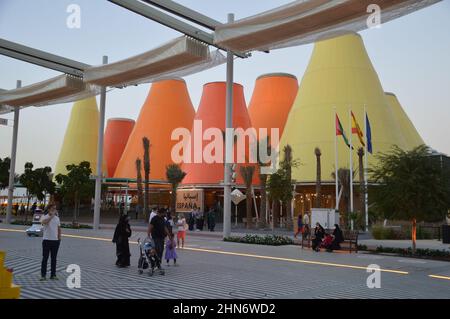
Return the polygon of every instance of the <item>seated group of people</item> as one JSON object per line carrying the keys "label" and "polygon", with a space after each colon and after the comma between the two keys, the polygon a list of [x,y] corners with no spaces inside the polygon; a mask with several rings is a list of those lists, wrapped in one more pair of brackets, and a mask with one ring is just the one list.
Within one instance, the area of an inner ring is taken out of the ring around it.
{"label": "seated group of people", "polygon": [[314,230],[314,237],[312,240],[312,249],[317,252],[319,252],[321,248],[325,248],[327,252],[332,252],[333,250],[337,250],[341,249],[340,244],[344,241],[344,237],[342,231],[336,223],[332,234],[326,233],[325,229],[319,224],[321,223],[316,223],[316,226]]}

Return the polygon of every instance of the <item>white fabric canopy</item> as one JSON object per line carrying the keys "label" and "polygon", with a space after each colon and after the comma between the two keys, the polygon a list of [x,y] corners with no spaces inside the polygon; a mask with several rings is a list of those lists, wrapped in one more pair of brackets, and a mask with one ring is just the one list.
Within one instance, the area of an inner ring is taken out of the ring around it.
{"label": "white fabric canopy", "polygon": [[90,96],[98,94],[98,89],[93,86],[85,84],[80,78],[68,75],[62,75],[30,85],[3,92],[0,92],[0,105],[5,105],[17,107],[32,106],[40,106],[52,104],[63,103],[81,99],[84,97]]}
{"label": "white fabric canopy", "polygon": [[367,13],[368,5],[377,4],[381,10],[381,23],[387,22],[436,3],[442,0],[304,0],[299,0],[266,12],[227,24],[221,25],[216,28],[214,40],[215,44],[233,51],[245,52],[255,50],[268,50],[311,43],[321,39],[329,38],[351,32],[357,32],[368,28],[367,21],[371,12]]}
{"label": "white fabric canopy", "polygon": [[105,86],[122,86],[131,85],[148,82],[152,82],[155,78],[159,78],[174,74],[180,77],[179,71],[185,71],[195,66],[199,66],[203,61],[207,64],[211,63],[211,57],[209,51],[208,46],[196,40],[184,36],[173,40],[168,43],[150,51],[144,53],[118,62],[90,68],[85,71],[84,78],[84,82]]}

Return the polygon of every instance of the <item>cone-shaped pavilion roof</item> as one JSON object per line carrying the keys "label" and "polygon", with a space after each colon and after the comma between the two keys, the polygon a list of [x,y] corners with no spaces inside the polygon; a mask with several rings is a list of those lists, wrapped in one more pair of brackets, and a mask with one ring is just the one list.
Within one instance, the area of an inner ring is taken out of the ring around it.
{"label": "cone-shaped pavilion roof", "polygon": [[392,109],[394,113],[395,120],[404,137],[406,143],[406,147],[410,150],[420,145],[425,144],[422,138],[419,134],[414,125],[401,105],[398,99],[395,94],[386,91],[386,97],[388,100],[389,104]]}
{"label": "cone-shaped pavilion roof", "polygon": [[[201,121],[202,127],[201,136],[209,128],[217,128],[224,132],[225,130],[226,89],[226,82],[212,82],[204,85],[201,100],[195,117],[195,121]],[[204,159],[202,163],[194,163],[194,154],[196,150],[191,142],[192,163],[183,163],[182,168],[187,174],[183,181],[183,185],[206,185],[217,186],[223,181],[224,171],[224,167],[223,163],[206,163]],[[252,127],[246,104],[242,85],[234,83],[233,88],[233,127],[245,129]],[[236,183],[242,185],[243,181],[240,175],[240,163],[235,168],[236,174]],[[211,142],[204,140],[201,145],[203,150]],[[191,130],[191,136],[195,139],[200,138],[195,134],[194,127]],[[254,179],[254,183],[257,179],[257,172],[255,170]],[[234,155],[236,160],[236,143]],[[225,145],[223,148],[223,154],[225,154]]]}
{"label": "cone-shaped pavilion roof", "polygon": [[[147,137],[150,141],[150,180],[166,180],[166,166],[173,163],[171,156],[171,149],[177,142],[171,140],[172,131],[176,128],[183,128],[190,129],[195,113],[187,88],[185,81],[181,79],[172,79],[157,82],[152,84],[150,91],[145,101],[115,172],[114,177],[119,178],[136,178],[136,159],[139,158],[143,161],[144,148],[143,147],[143,137]],[[144,176],[144,172],[142,168],[142,176]]]}
{"label": "cone-shaped pavilion roof", "polygon": [[[350,122],[349,109],[351,108],[361,129],[364,130],[364,105],[366,108],[371,126],[373,150],[374,154],[383,151],[387,151],[395,144],[402,148],[406,148],[406,143],[394,119],[394,112],[389,106],[382,87],[376,72],[365,49],[362,39],[358,34],[351,34],[321,41],[316,43],[307,69],[301,82],[298,94],[288,118],[280,144],[280,149],[287,144],[292,145],[294,159],[299,159],[302,165],[293,170],[293,178],[299,182],[311,182],[316,180],[316,158],[314,152],[315,147],[320,147],[322,154],[321,158],[322,170],[322,181],[333,181],[332,174],[335,169],[335,110],[339,117],[348,138],[350,137]],[[338,167],[349,167],[349,149],[344,142],[342,137],[338,136]],[[357,168],[358,163],[356,150],[361,146],[357,136],[353,134],[353,168]],[[374,155],[369,155],[369,165],[373,164],[375,160]]]}
{"label": "cone-shaped pavilion roof", "polygon": [[[67,173],[66,166],[72,164],[78,164],[83,161],[89,161],[93,174],[96,174],[97,158],[98,131],[99,117],[99,113],[95,97],[91,97],[75,102],[73,105],[69,121],[55,169],[55,176],[60,173],[64,174]],[[103,170],[106,174],[106,166],[103,162]]]}
{"label": "cone-shaped pavilion roof", "polygon": [[104,141],[104,155],[107,166],[108,173],[107,176],[109,177],[113,177],[117,166],[120,159],[126,146],[129,137],[135,125],[135,121],[131,119],[121,118],[112,118],[108,120],[105,132]]}
{"label": "cone-shaped pavilion roof", "polygon": [[[281,138],[287,118],[298,91],[298,83],[297,79],[294,75],[283,73],[272,73],[262,75],[257,78],[251,100],[248,109],[252,125],[257,130],[263,128],[267,129],[268,136],[271,136],[271,128],[279,128],[279,137]],[[276,145],[271,146],[276,147]]]}

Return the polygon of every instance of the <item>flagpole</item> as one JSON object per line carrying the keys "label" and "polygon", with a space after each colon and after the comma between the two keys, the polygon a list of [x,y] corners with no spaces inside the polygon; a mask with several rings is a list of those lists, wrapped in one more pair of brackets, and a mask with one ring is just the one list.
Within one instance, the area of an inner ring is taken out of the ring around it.
{"label": "flagpole", "polygon": [[338,187],[338,149],[337,144],[336,119],[337,118],[336,107],[334,107],[334,124],[335,128],[334,132],[335,154],[335,210],[338,211],[339,209],[338,192],[339,194]]}
{"label": "flagpole", "polygon": [[368,145],[367,124],[367,115],[366,104],[364,104],[364,130],[366,139],[365,148],[365,153],[364,174],[364,187],[365,193],[364,191],[365,201],[365,231],[368,232],[369,221],[368,210]]}
{"label": "flagpole", "polygon": [[[350,213],[354,214],[353,213],[353,165],[352,138],[353,133],[352,130],[352,122],[351,111],[351,107],[350,105],[349,114],[349,132],[350,136],[349,140],[350,148]],[[353,218],[351,221],[351,230],[353,230]]]}

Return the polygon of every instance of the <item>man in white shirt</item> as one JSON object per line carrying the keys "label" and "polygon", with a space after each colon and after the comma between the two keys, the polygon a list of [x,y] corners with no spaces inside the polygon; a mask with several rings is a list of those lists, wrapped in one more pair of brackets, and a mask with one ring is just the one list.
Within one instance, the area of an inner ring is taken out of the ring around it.
{"label": "man in white shirt", "polygon": [[57,280],[56,273],[56,269],[57,255],[60,243],[61,237],[60,219],[57,215],[56,208],[54,204],[49,204],[48,209],[48,214],[41,217],[41,221],[43,228],[43,240],[42,244],[43,250],[43,257],[41,265],[41,281],[46,280],[47,264],[49,256],[51,256],[51,275],[50,279]]}
{"label": "man in white shirt", "polygon": [[149,224],[150,224],[154,216],[155,217],[158,213],[157,208],[155,207],[153,207],[149,218]]}

